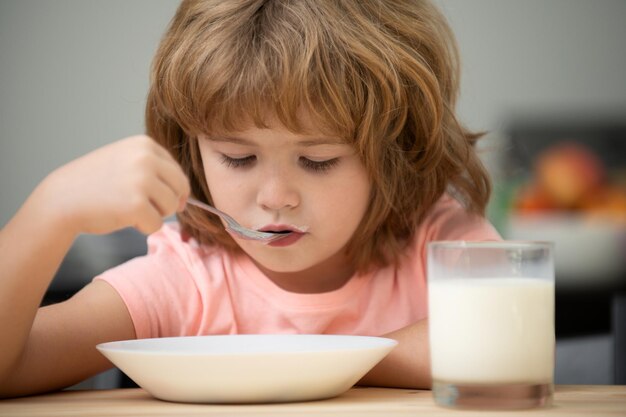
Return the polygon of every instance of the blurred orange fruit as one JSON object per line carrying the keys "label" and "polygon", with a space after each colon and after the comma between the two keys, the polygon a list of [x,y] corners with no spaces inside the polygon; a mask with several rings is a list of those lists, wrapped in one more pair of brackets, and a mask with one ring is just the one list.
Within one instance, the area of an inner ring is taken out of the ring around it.
{"label": "blurred orange fruit", "polygon": [[540,155],[536,162],[535,169],[537,184],[554,204],[563,208],[573,208],[584,197],[603,184],[606,175],[604,166],[598,157],[584,146],[570,142],[562,142],[548,149]]}

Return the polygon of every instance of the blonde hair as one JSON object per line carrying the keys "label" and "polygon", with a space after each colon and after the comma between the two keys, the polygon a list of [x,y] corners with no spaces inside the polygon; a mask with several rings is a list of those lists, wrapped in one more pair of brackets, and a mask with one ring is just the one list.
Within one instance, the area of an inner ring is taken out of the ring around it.
{"label": "blonde hair", "polygon": [[[348,252],[359,270],[394,262],[428,211],[446,191],[452,191],[470,212],[483,215],[490,193],[490,180],[473,147],[479,135],[464,130],[455,117],[459,72],[456,43],[445,18],[431,2],[426,0],[385,1],[375,0],[296,1],[282,0],[186,0],[181,3],[159,47],[154,60],[146,112],[147,133],[169,150],[188,174],[195,197],[211,202],[197,145],[197,135],[221,131],[237,131],[242,120],[252,120],[257,127],[266,127],[268,115],[273,115],[287,128],[296,132],[304,131],[297,114],[304,108],[322,130],[342,137],[357,150],[370,176],[372,187],[370,206],[348,247]],[[215,217],[190,208],[178,216],[184,231],[203,243],[216,243],[230,249],[238,248]]]}

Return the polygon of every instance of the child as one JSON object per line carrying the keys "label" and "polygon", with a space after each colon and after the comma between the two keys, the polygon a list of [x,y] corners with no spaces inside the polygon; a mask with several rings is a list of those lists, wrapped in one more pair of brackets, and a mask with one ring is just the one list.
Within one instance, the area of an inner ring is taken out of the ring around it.
{"label": "child", "polygon": [[[0,360],[0,392],[6,397],[42,392],[70,385],[112,366],[94,349],[97,343],[120,339],[213,334],[274,333],[331,333],[385,336],[397,339],[400,345],[360,382],[369,385],[429,388],[430,382],[427,330],[425,247],[429,240],[492,240],[500,238],[483,216],[490,190],[488,177],[473,147],[477,136],[464,130],[454,117],[458,72],[455,43],[443,16],[429,1],[185,1],[181,4],[156,54],[146,111],[147,135],[128,138],[93,152],[49,174],[1,232],[0,328],[3,338]],[[46,288],[78,233],[106,233],[131,225],[148,235],[149,253],[106,272],[66,302],[38,309]],[[218,217],[184,203],[189,195],[210,203],[252,229],[293,231],[289,237],[271,244],[239,239],[226,233]],[[163,218],[178,212],[178,223],[162,225]]]}

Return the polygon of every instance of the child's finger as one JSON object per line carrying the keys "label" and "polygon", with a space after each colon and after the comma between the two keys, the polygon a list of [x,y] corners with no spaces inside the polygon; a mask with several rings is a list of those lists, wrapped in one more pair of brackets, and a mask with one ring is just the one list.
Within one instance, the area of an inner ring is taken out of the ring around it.
{"label": "child's finger", "polygon": [[179,205],[177,209],[177,212],[183,212],[187,204],[187,197],[181,197],[179,200]]}
{"label": "child's finger", "polygon": [[145,234],[150,234],[155,232],[160,229],[163,224],[163,218],[156,206],[150,202],[146,202],[145,209],[138,213],[137,214],[137,220],[135,223],[134,227],[141,232]]}
{"label": "child's finger", "polygon": [[162,217],[166,217],[175,213],[180,205],[180,198],[177,192],[174,190],[167,184],[159,179],[157,178],[151,186],[149,192],[149,198],[152,204],[158,211]]}
{"label": "child's finger", "polygon": [[179,165],[174,160],[165,161],[164,159],[159,166],[158,175],[159,180],[168,185],[173,192],[177,195],[179,199],[185,199],[189,196],[190,190],[189,181]]}

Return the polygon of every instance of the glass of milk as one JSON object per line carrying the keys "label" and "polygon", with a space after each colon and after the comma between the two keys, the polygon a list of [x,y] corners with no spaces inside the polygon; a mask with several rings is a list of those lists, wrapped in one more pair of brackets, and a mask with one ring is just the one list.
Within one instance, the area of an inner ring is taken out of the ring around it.
{"label": "glass of milk", "polygon": [[428,243],[427,256],[429,307],[429,338],[433,384],[432,391],[436,403],[445,407],[484,409],[512,409],[538,407],[550,404],[552,399],[555,348],[554,303],[555,299],[553,245],[547,242],[516,242],[512,241],[492,242],[442,241]]}

